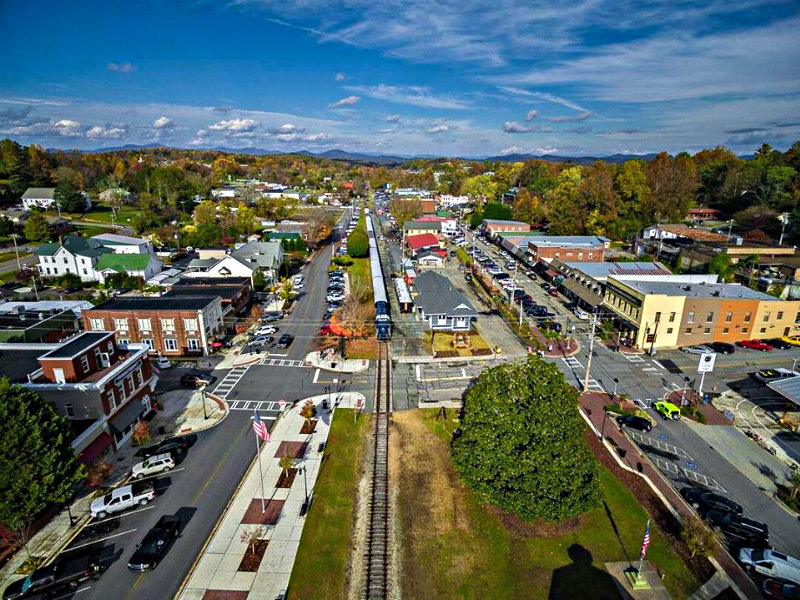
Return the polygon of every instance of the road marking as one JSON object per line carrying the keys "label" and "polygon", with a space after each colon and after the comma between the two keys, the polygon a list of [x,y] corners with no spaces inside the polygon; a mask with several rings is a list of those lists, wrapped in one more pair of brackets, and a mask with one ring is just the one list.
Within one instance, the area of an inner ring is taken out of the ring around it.
{"label": "road marking", "polygon": [[244,375],[249,368],[250,364],[246,366],[242,366],[236,367],[226,374],[226,375],[223,379],[213,391],[213,393],[223,399],[227,399],[227,397]]}
{"label": "road marking", "polygon": [[235,439],[229,446],[227,450],[204,483],[202,487],[197,492],[193,498],[191,504],[196,505],[200,497],[216,475],[219,470],[226,461],[229,456],[242,436],[248,433],[250,429],[249,425],[246,427],[242,427],[240,432]]}
{"label": "road marking", "polygon": [[603,393],[605,392],[604,388],[593,378],[589,378],[587,388],[587,390],[591,391],[595,391]]}
{"label": "road marking", "polygon": [[317,368],[313,379],[313,383],[315,384],[319,381],[318,380],[321,370],[318,368]]}
{"label": "road marking", "polygon": [[299,360],[295,360],[274,358],[263,358],[259,363],[260,365],[267,366],[278,366],[298,368],[306,366],[304,362]]}
{"label": "road marking", "polygon": [[639,407],[643,409],[647,409],[648,405],[651,400],[649,399],[648,398],[646,402],[640,399],[636,399],[632,400],[632,402]]}
{"label": "road marking", "polygon": [[132,533],[137,531],[137,529],[132,529],[127,531],[108,536],[100,539],[66,549],[69,551],[72,551],[109,540],[118,537]]}
{"label": "road marking", "polygon": [[651,460],[657,465],[660,470],[669,472],[677,475],[679,472],[679,468],[674,464],[666,460],[659,457],[651,457]]}
{"label": "road marking", "polygon": [[566,365],[572,369],[579,369],[584,370],[584,366],[574,357],[572,356],[570,357],[562,357],[561,359]]}
{"label": "road marking", "polygon": [[634,438],[638,442],[636,443],[646,444],[661,450],[675,454],[687,460],[692,460],[690,455],[683,449],[672,444],[667,443],[642,434],[637,432],[629,432],[630,436]]}
{"label": "road marking", "polygon": [[717,489],[726,494],[726,490],[719,485],[715,480],[695,471],[693,471],[687,468],[683,468],[684,475],[689,479],[702,484],[712,489]]}
{"label": "road marking", "polygon": [[72,590],[68,593],[64,595],[60,596],[53,597],[53,600],[62,600],[73,597],[76,594],[87,591],[91,590],[93,586],[87,586],[76,590]]}
{"label": "road marking", "polygon": [[87,527],[108,521],[125,516],[127,516],[155,508],[152,506],[146,506],[141,508],[129,511],[123,512],[116,516],[108,517],[103,519],[90,521],[87,525]]}
{"label": "road marking", "polygon": [[622,352],[622,356],[627,360],[632,363],[642,363],[646,362],[641,356],[637,355],[630,355]]}
{"label": "road marking", "polygon": [[[228,401],[228,406],[230,410],[253,412],[254,411],[277,411],[275,407],[276,403],[271,401],[250,401],[238,400],[236,401]],[[276,417],[272,416],[261,416],[262,420],[275,420]]]}
{"label": "road marking", "polygon": [[651,362],[657,367],[661,369],[666,371],[667,369],[658,361],[654,359],[652,359]]}
{"label": "road marking", "polygon": [[139,479],[132,478],[131,481],[142,481],[155,478],[161,476],[165,476],[177,472],[185,470],[185,468],[182,467],[178,468],[174,468],[169,470],[165,473],[157,473],[152,475],[148,475],[143,477]]}

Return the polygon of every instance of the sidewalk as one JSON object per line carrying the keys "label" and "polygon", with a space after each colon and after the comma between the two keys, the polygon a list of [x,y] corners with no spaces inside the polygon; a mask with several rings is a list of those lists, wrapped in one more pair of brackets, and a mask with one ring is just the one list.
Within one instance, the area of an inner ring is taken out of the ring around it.
{"label": "sidewalk", "polygon": [[343,359],[331,349],[323,351],[314,351],[307,354],[304,360],[305,364],[314,367],[329,371],[345,373],[354,373],[366,371],[369,367],[369,360],[365,359]]}
{"label": "sidewalk", "polygon": [[[696,514],[627,436],[620,429],[612,416],[606,416],[603,406],[608,398],[607,394],[595,393],[587,393],[580,396],[581,411],[584,417],[590,421],[596,434],[602,434],[606,447],[618,463],[622,463],[626,470],[644,475],[657,490],[657,494],[674,515],[679,515],[681,519],[697,519]],[[725,577],[741,591],[740,597],[756,599],[762,597],[755,585],[730,555],[718,544],[712,562],[716,561],[715,566],[724,570]],[[614,447],[615,453],[609,447]]]}
{"label": "sidewalk", "polygon": [[[222,421],[229,413],[226,403],[220,404],[207,395],[206,402],[206,413],[208,419],[203,418],[202,395],[195,390],[176,390],[159,394],[159,400],[164,408],[149,421],[154,442],[166,436],[199,431],[210,428]],[[89,517],[89,507],[95,496],[96,489],[84,488],[69,506],[75,525],[71,526],[67,508],[58,511],[52,519],[33,536],[27,545],[31,556],[42,557],[46,561],[55,557],[81,529]],[[112,468],[110,476],[103,487],[113,487],[122,483],[130,473],[132,466],[143,459],[135,455],[139,448],[128,441],[120,450],[110,456],[108,462]],[[4,588],[12,581],[22,576],[13,574],[27,558],[26,550],[19,550],[0,571],[0,589]]]}
{"label": "sidewalk", "polygon": [[[272,600],[286,592],[306,517],[299,514],[306,497],[305,485],[311,498],[323,455],[319,448],[327,439],[335,407],[330,411],[321,408],[328,395],[310,397],[317,409],[316,426],[312,434],[299,433],[306,420],[298,412],[307,399],[299,401],[282,414],[272,428],[270,443],[262,443],[261,464],[263,471],[263,492],[258,460],[254,460],[207,543],[184,582],[178,597],[182,600],[209,600],[221,598],[260,598]],[[306,469],[304,474],[297,470],[290,476],[290,487],[277,488],[282,472],[278,460],[287,453],[295,457],[295,466]],[[348,392],[338,395],[339,407],[351,407],[360,399],[363,405],[363,395]],[[242,535],[256,534],[261,558],[254,557]],[[262,497],[266,508],[262,513]]]}

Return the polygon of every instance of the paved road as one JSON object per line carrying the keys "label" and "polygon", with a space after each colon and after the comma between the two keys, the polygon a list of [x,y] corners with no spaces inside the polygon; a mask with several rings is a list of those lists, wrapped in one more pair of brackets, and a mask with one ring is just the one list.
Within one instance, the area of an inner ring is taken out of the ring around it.
{"label": "paved road", "polygon": [[[0,273],[18,270],[18,266],[16,258],[11,260],[0,264]],[[28,256],[20,256],[20,264],[23,266],[30,265],[34,264],[38,262],[38,258],[34,255],[30,255]]]}

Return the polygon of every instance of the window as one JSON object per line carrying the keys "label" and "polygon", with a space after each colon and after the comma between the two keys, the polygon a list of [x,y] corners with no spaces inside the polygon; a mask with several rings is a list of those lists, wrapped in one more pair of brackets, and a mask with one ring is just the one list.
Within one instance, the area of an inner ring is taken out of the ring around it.
{"label": "window", "polygon": [[660,311],[655,313],[655,322],[660,322],[661,318],[661,313]]}
{"label": "window", "polygon": [[90,321],[91,329],[95,331],[103,331],[104,329],[104,323],[103,319],[93,318],[94,319],[90,319]]}
{"label": "window", "polygon": [[676,315],[676,313],[675,312],[671,312],[669,317],[669,321],[670,323],[674,322]]}
{"label": "window", "polygon": [[142,385],[143,381],[142,371],[140,366],[133,374],[133,381],[135,385],[136,389],[137,388]]}
{"label": "window", "polygon": [[174,331],[175,327],[174,326],[174,319],[172,318],[162,318],[161,321],[162,329],[166,330],[167,331]]}
{"label": "window", "polygon": [[583,258],[583,254],[581,251],[578,255],[579,260],[582,260]]}
{"label": "window", "polygon": [[686,335],[687,334],[691,334],[692,333],[692,329],[691,327],[687,327],[685,330]]}
{"label": "window", "polygon": [[693,312],[689,312],[687,322],[690,323],[694,323],[695,313]]}
{"label": "window", "polygon": [[190,350],[199,350],[200,348],[199,340],[192,338],[187,340],[188,348]]}
{"label": "window", "polygon": [[118,340],[118,344],[121,346],[126,346],[130,344],[130,340],[129,339],[121,338]]}
{"label": "window", "polygon": [[151,319],[147,318],[137,318],[137,326],[140,331],[151,331]]}
{"label": "window", "polygon": [[555,255],[556,258],[559,258],[560,256],[560,252],[556,252]]}
{"label": "window", "polygon": [[725,322],[730,323],[732,320],[732,312],[730,311],[729,310],[726,314]]}
{"label": "window", "polygon": [[751,314],[750,312],[746,312],[745,314],[744,321],[746,323],[750,322],[751,318]]}
{"label": "window", "polygon": [[120,402],[124,401],[126,398],[126,391],[124,383],[125,383],[125,380],[121,381],[117,384],[117,389],[119,392]]}
{"label": "window", "polygon": [[72,403],[70,402],[66,402],[64,406],[67,417],[71,418],[74,417],[74,408]]}
{"label": "window", "polygon": [[175,351],[178,349],[177,340],[172,338],[168,338],[164,340],[165,348],[165,350],[170,351]]}
{"label": "window", "polygon": [[723,328],[723,332],[721,333],[725,334],[729,334],[729,329],[730,328],[727,327]]}
{"label": "window", "polygon": [[763,317],[763,322],[768,322],[771,314],[770,312],[765,312],[764,316]]}
{"label": "window", "polygon": [[592,260],[593,256],[593,253],[588,253],[588,260]]}
{"label": "window", "polygon": [[127,331],[128,329],[128,324],[127,319],[121,318],[115,318],[114,321],[115,329],[119,331]]}
{"label": "window", "polygon": [[741,330],[741,334],[742,332],[743,334],[748,332],[748,328],[747,327],[743,327]]}
{"label": "window", "polygon": [[81,362],[81,367],[84,373],[89,371],[89,361],[87,356],[86,355],[82,355],[80,360]]}
{"label": "window", "polygon": [[673,332],[673,328],[668,328],[667,330],[667,334],[672,334]]}
{"label": "window", "polygon": [[188,331],[197,331],[197,319],[191,318],[193,319],[184,319],[184,328]]}
{"label": "window", "polygon": [[761,334],[765,334],[766,333],[766,329],[767,328],[763,327],[759,329]]}
{"label": "window", "polygon": [[646,343],[650,343],[654,342],[655,338],[655,334],[654,334],[651,333],[646,335]]}
{"label": "window", "polygon": [[707,335],[711,333],[711,329],[709,328],[705,328],[704,330],[704,334]]}
{"label": "window", "polygon": [[149,350],[154,350],[155,348],[153,339],[147,338],[149,339],[142,339],[142,343],[143,343],[147,346]]}
{"label": "window", "polygon": [[782,320],[784,315],[783,311],[779,311],[777,314],[777,320]]}
{"label": "window", "polygon": [[706,323],[707,322],[712,322],[714,317],[714,313],[713,312],[709,312],[707,315]]}

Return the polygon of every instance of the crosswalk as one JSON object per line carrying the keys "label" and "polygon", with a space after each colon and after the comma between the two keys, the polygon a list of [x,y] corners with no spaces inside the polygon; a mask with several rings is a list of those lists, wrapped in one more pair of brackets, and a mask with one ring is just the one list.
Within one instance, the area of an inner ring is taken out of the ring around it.
{"label": "crosswalk", "polygon": [[229,371],[220,383],[213,391],[214,395],[227,400],[228,396],[247,371],[249,369],[249,365],[236,367]]}
{"label": "crosswalk", "polygon": [[574,357],[570,356],[571,357],[566,357],[560,358],[566,365],[572,369],[579,369],[584,370],[584,365]]}
{"label": "crosswalk", "polygon": [[620,354],[629,362],[634,363],[643,363],[647,361],[641,356],[639,355],[634,355],[623,353]]}
{"label": "crosswalk", "polygon": [[279,403],[272,401],[246,401],[238,400],[236,401],[228,401],[228,406],[230,410],[245,411],[251,412],[258,411],[261,419],[268,420],[274,420],[278,417],[271,415],[262,415],[261,412],[270,412],[279,413],[280,411]]}
{"label": "crosswalk", "polygon": [[[562,357],[561,359],[566,366],[569,367],[578,379],[582,390],[583,381],[583,377],[578,375],[577,371],[581,371],[585,373],[586,368],[578,359],[573,356],[569,357]],[[595,379],[590,377],[586,387],[587,391],[590,391],[603,393],[606,391],[601,384]]]}
{"label": "crosswalk", "polygon": [[266,366],[277,366],[298,368],[306,366],[304,362],[299,360],[294,360],[275,358],[270,358],[268,357],[261,360],[259,364]]}
{"label": "crosswalk", "polygon": [[677,456],[686,459],[691,460],[691,456],[683,449],[674,445],[658,439],[633,431],[628,431],[629,435],[640,444],[644,444],[657,449]]}

